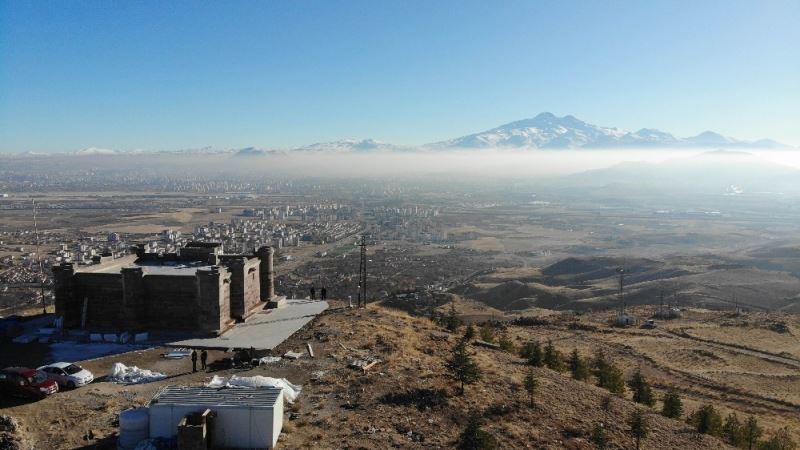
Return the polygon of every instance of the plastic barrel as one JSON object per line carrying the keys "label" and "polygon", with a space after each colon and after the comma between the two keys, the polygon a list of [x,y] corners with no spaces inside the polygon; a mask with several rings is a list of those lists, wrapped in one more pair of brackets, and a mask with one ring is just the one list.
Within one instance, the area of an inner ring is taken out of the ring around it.
{"label": "plastic barrel", "polygon": [[123,450],[131,450],[135,448],[140,441],[149,439],[149,409],[146,407],[127,409],[119,414],[119,423],[120,431],[118,441],[118,449]]}

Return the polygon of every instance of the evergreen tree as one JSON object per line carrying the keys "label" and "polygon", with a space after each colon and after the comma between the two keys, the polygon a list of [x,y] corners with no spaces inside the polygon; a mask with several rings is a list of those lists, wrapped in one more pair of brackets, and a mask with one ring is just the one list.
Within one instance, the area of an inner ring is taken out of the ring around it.
{"label": "evergreen tree", "polygon": [[630,431],[636,442],[636,449],[639,450],[640,446],[641,440],[647,437],[649,431],[647,421],[641,411],[635,410],[629,418],[628,423]]}
{"label": "evergreen tree", "polygon": [[774,433],[769,439],[759,444],[758,449],[761,450],[797,450],[797,445],[791,438],[788,428],[782,428]]}
{"label": "evergreen tree", "polygon": [[725,420],[722,429],[722,438],[735,447],[741,447],[744,441],[743,431],[742,426],[735,413],[730,413]]}
{"label": "evergreen tree", "polygon": [[611,362],[607,367],[604,384],[604,387],[612,393],[620,395],[624,394],[625,386],[623,371]]}
{"label": "evergreen tree", "polygon": [[459,438],[457,446],[458,450],[493,450],[498,446],[493,436],[481,428],[481,419],[479,414],[473,414],[469,419],[467,425]]}
{"label": "evergreen tree", "polygon": [[759,425],[757,419],[753,416],[749,416],[745,422],[742,431],[743,445],[749,450],[753,450],[756,446],[763,433],[762,429]]}
{"label": "evergreen tree", "polygon": [[530,344],[531,345],[528,358],[528,364],[535,367],[543,367],[544,363],[544,357],[540,343],[537,341]]}
{"label": "evergreen tree", "polygon": [[451,358],[447,361],[446,366],[450,371],[452,375],[460,384],[460,395],[464,394],[464,386],[467,384],[472,384],[478,381],[481,375],[479,368],[470,355],[467,350],[465,341],[461,340],[456,345],[453,350]]}
{"label": "evergreen tree", "polygon": [[669,418],[675,419],[679,419],[683,413],[683,409],[682,402],[677,392],[671,390],[665,394],[663,400],[662,415]]}
{"label": "evergreen tree", "polygon": [[507,332],[503,331],[500,336],[498,343],[501,350],[505,351],[510,353],[514,351],[514,345],[512,341],[509,337]]}
{"label": "evergreen tree", "polygon": [[720,415],[712,405],[708,404],[703,406],[694,412],[687,418],[687,422],[694,427],[697,432],[716,436],[720,436],[722,429],[722,419]]}
{"label": "evergreen tree", "polygon": [[463,340],[470,341],[475,338],[476,333],[475,330],[474,326],[470,323],[467,327],[463,336]]}
{"label": "evergreen tree", "polygon": [[568,362],[569,369],[571,373],[572,378],[576,380],[582,381],[586,381],[589,377],[589,371],[584,360],[580,356],[577,349],[573,349]]}
{"label": "evergreen tree", "polygon": [[600,423],[595,425],[592,431],[590,438],[591,442],[595,444],[599,450],[603,450],[607,447],[608,443],[608,439],[606,433],[605,428],[602,423]]}
{"label": "evergreen tree", "polygon": [[652,407],[655,401],[649,384],[638,368],[637,369],[630,380],[629,379],[628,385],[633,393],[633,401]]}
{"label": "evergreen tree", "polygon": [[450,311],[444,319],[444,325],[448,331],[453,332],[457,331],[462,324],[461,319],[457,315],[455,308],[454,303],[451,302],[451,306]]}
{"label": "evergreen tree", "polygon": [[528,360],[533,352],[533,348],[535,343],[533,341],[529,341],[529,342],[524,343],[520,348],[519,354],[521,358]]}
{"label": "evergreen tree", "polygon": [[534,407],[534,395],[536,390],[538,386],[538,380],[534,376],[532,370],[525,376],[524,382],[524,387],[529,396],[529,401],[530,407]]}
{"label": "evergreen tree", "polygon": [[599,351],[594,360],[594,370],[598,386],[606,389],[613,393],[618,394],[624,393],[624,387],[625,385],[622,371],[615,365],[606,359],[602,351]]}
{"label": "evergreen tree", "polygon": [[548,342],[544,350],[544,362],[547,367],[553,370],[562,371],[564,366],[563,361],[563,355],[553,346],[552,340],[548,340]]}
{"label": "evergreen tree", "polygon": [[605,395],[601,400],[601,407],[603,411],[610,412],[613,405],[614,396],[612,395]]}
{"label": "evergreen tree", "polygon": [[494,337],[495,332],[494,327],[491,323],[487,322],[481,326],[479,331],[480,337],[482,341],[489,342],[494,342],[495,336]]}

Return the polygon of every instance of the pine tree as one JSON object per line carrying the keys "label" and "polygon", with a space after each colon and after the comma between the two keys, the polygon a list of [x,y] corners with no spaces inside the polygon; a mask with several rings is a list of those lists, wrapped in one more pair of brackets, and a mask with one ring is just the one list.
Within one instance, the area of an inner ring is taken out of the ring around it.
{"label": "pine tree", "polygon": [[450,311],[444,319],[444,325],[450,332],[454,332],[458,330],[462,323],[461,319],[457,315],[455,308],[454,303],[451,302],[451,306]]}
{"label": "pine tree", "polygon": [[573,379],[581,381],[586,381],[589,377],[589,371],[587,366],[583,359],[581,359],[577,349],[573,349],[568,362],[569,369],[571,373]]}
{"label": "pine tree", "polygon": [[488,322],[481,326],[479,331],[480,337],[482,341],[489,342],[494,342],[494,338],[495,331],[493,325]]}
{"label": "pine tree", "polygon": [[507,332],[503,331],[500,337],[498,342],[500,349],[506,352],[510,353],[514,351],[514,345],[512,341],[509,337]]}
{"label": "pine tree", "polygon": [[681,400],[677,392],[671,390],[664,395],[663,401],[662,414],[666,417],[674,419],[678,419],[682,416],[683,412],[683,408]]}
{"label": "pine tree", "polygon": [[631,415],[628,421],[628,425],[630,426],[630,431],[636,442],[636,449],[639,450],[640,446],[641,440],[647,437],[649,431],[647,421],[641,411],[635,410]]}
{"label": "pine tree", "polygon": [[694,412],[688,417],[687,422],[694,427],[697,432],[710,435],[719,436],[722,430],[722,419],[720,415],[711,404],[703,406]]}
{"label": "pine tree", "polygon": [[534,342],[533,341],[530,341],[525,343],[520,347],[519,356],[524,359],[529,359],[533,351]]}
{"label": "pine tree", "polygon": [[474,326],[470,323],[467,327],[463,336],[463,340],[470,341],[475,338],[476,333],[475,330]]}
{"label": "pine tree", "polygon": [[731,413],[726,418],[722,430],[722,438],[735,447],[740,447],[743,443],[744,440],[742,426],[735,413]]}
{"label": "pine tree", "polygon": [[649,384],[638,368],[637,369],[630,380],[629,379],[628,385],[633,393],[633,401],[652,407],[655,401]]}
{"label": "pine tree", "polygon": [[597,385],[615,394],[623,394],[625,385],[622,371],[614,364],[606,360],[604,355],[601,350],[596,356],[594,362],[594,371],[597,378]]}
{"label": "pine tree", "polygon": [[461,340],[454,347],[451,359],[447,361],[446,366],[450,371],[452,375],[460,384],[460,395],[463,395],[465,385],[477,382],[481,376],[479,368],[470,355],[467,350],[465,341]]}
{"label": "pine tree", "polygon": [[493,436],[481,428],[481,419],[479,414],[473,414],[470,417],[466,427],[460,436],[457,446],[458,450],[494,450],[497,446],[496,441]]}
{"label": "pine tree", "polygon": [[544,350],[544,362],[547,367],[553,370],[559,371],[563,371],[563,355],[553,346],[552,340],[548,340],[548,342]]}
{"label": "pine tree", "polygon": [[743,442],[748,450],[753,450],[758,442],[763,433],[762,429],[759,425],[757,419],[753,416],[749,416],[745,422],[742,431]]}
{"label": "pine tree", "polygon": [[591,442],[595,444],[599,450],[603,450],[607,447],[608,443],[608,439],[606,433],[605,428],[602,423],[595,425],[592,431],[590,438]]}
{"label": "pine tree", "polygon": [[538,386],[538,380],[534,376],[531,370],[527,375],[524,380],[524,387],[528,394],[529,398],[530,407],[534,407],[534,395],[536,390]]}
{"label": "pine tree", "polygon": [[530,344],[531,345],[528,358],[528,364],[535,367],[540,367],[544,366],[544,357],[540,343],[537,341]]}

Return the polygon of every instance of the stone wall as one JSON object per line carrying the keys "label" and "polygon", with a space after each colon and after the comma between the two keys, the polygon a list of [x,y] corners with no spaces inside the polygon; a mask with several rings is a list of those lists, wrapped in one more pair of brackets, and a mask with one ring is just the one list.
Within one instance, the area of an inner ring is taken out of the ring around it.
{"label": "stone wall", "polygon": [[123,320],[124,311],[123,304],[123,291],[122,276],[118,273],[79,273],[74,275],[74,291],[71,301],[74,306],[68,309],[74,313],[77,312],[77,321],[80,325],[84,301],[86,302],[86,326],[98,329],[121,329],[125,327]]}
{"label": "stone wall", "polygon": [[186,330],[196,330],[198,326],[197,315],[197,285],[195,276],[189,275],[185,276],[169,275],[145,275],[143,279],[145,288],[144,313],[139,328],[153,329]]}
{"label": "stone wall", "polygon": [[258,258],[252,258],[247,261],[244,270],[244,301],[246,313],[250,312],[255,308],[259,307],[261,303],[260,286],[261,288],[259,265],[260,267],[260,262]]}
{"label": "stone wall", "polygon": [[198,270],[196,274],[197,292],[197,316],[198,330],[210,333],[219,333],[227,329],[231,322],[230,309],[230,294],[231,278],[230,274],[225,268],[215,266]]}
{"label": "stone wall", "polygon": [[54,284],[55,306],[56,314],[60,316],[64,317],[64,326],[71,328],[80,327],[80,310],[73,298],[74,290],[74,266],[69,262],[53,267]]}

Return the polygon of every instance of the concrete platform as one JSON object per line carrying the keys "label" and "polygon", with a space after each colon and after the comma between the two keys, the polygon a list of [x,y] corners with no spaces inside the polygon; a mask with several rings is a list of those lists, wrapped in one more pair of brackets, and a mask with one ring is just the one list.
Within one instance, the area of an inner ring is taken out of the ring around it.
{"label": "concrete platform", "polygon": [[230,349],[241,349],[272,350],[319,314],[328,308],[328,302],[322,301],[291,299],[282,307],[264,310],[252,316],[244,323],[237,324],[221,336],[213,338],[199,338],[182,340],[168,343],[169,346],[182,347],[190,347],[225,350]]}

